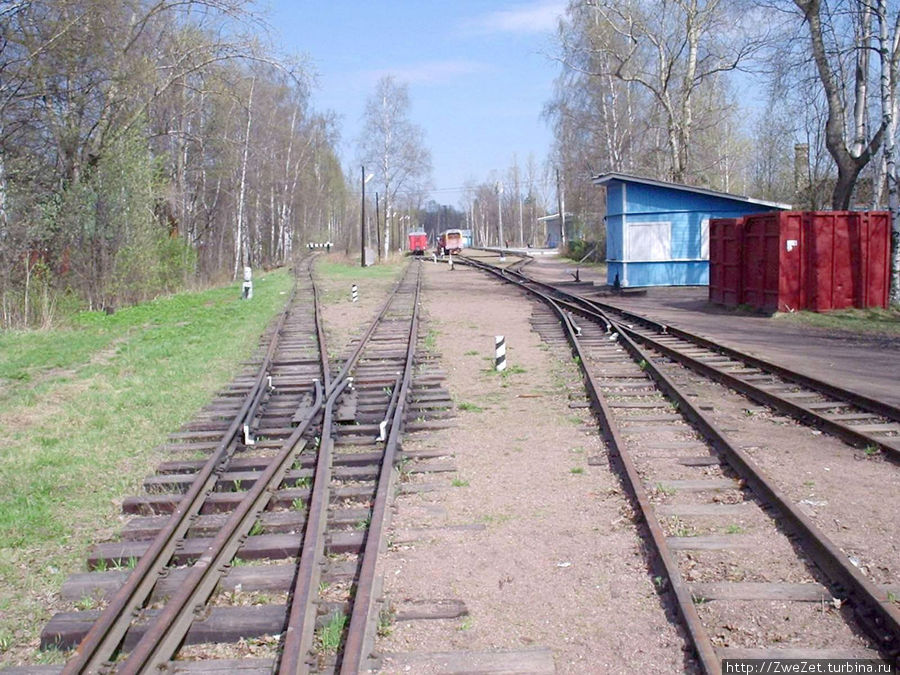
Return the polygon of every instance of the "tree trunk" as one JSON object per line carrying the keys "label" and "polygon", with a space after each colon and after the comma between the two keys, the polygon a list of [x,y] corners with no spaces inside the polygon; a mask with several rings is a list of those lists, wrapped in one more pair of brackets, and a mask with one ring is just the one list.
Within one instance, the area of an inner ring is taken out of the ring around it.
{"label": "tree trunk", "polygon": [[887,181],[889,210],[891,215],[891,251],[890,304],[900,305],[900,192],[898,188],[895,151],[895,140],[897,129],[897,98],[898,74],[900,66],[900,30],[895,31],[893,50],[889,34],[887,4],[887,0],[878,0],[876,10],[879,22],[878,47],[881,69],[880,87],[883,122],[886,131],[883,148],[884,172]]}
{"label": "tree trunk", "polygon": [[248,103],[247,117],[241,167],[235,238],[235,253],[233,275],[232,280],[237,279],[242,267],[247,265],[249,252],[246,245],[247,238],[245,233],[244,212],[244,206],[246,191],[246,174],[249,150],[249,143],[252,120],[252,106],[255,77],[251,81]]}

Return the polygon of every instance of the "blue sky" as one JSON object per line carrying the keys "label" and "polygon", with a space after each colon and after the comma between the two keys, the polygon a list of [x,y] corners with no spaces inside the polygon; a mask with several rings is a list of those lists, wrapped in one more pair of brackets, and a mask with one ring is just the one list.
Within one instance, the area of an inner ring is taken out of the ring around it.
{"label": "blue sky", "polygon": [[440,203],[457,204],[460,193],[454,190],[469,180],[486,181],[492,170],[505,171],[516,154],[522,166],[531,152],[541,167],[553,137],[540,112],[550,97],[559,66],[550,59],[557,20],[564,10],[566,0],[513,0],[490,2],[474,0],[420,1],[262,0],[270,3],[270,17],[282,52],[307,54],[318,76],[312,103],[317,110],[333,110],[340,118],[342,160],[345,167],[355,163],[364,107],[378,79],[389,73],[409,86],[411,119],[425,131],[425,141],[432,154],[434,196]]}

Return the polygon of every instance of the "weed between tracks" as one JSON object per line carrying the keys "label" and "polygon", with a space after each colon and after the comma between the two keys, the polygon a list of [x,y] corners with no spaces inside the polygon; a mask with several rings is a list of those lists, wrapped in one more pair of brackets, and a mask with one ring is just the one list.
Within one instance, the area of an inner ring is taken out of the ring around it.
{"label": "weed between tracks", "polygon": [[[116,530],[121,498],[141,492],[140,482],[164,456],[153,450],[210,399],[252,353],[267,323],[283,305],[293,281],[281,270],[258,279],[252,302],[241,301],[237,284],[198,293],[186,293],[123,309],[112,315],[91,311],[77,315],[69,328],[43,332],[7,332],[0,337],[0,425],[7,431],[0,441],[0,593],[0,664],[35,658],[29,652],[41,625],[54,611],[52,599],[69,573],[83,570],[87,546],[101,538],[110,538]],[[98,529],[97,523],[109,523],[108,529]]]}
{"label": "weed between tracks", "polygon": [[316,643],[318,651],[323,654],[332,654],[336,653],[341,643],[344,631],[347,621],[347,616],[340,612],[335,612],[331,616],[326,624],[317,629],[316,634]]}

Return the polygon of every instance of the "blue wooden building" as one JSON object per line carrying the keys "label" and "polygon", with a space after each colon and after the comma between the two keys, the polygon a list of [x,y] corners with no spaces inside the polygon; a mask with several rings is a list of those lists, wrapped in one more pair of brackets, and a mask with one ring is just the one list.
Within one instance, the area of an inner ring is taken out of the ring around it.
{"label": "blue wooden building", "polygon": [[779,209],[789,209],[790,205],[763,201],[716,191],[616,173],[596,175],[592,182],[607,189],[606,211],[608,284],[618,281],[624,287],[691,285],[707,285],[709,281],[709,218],[735,217]]}

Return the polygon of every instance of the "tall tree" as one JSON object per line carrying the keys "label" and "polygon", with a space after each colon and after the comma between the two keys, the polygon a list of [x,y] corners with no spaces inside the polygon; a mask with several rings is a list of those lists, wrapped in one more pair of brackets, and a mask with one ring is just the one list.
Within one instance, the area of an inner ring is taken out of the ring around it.
{"label": "tall tree", "polygon": [[885,62],[871,58],[875,36],[873,29],[874,7],[868,0],[844,0],[830,5],[818,0],[793,0],[809,32],[809,47],[827,104],[827,117],[825,121],[825,144],[836,165],[837,176],[832,195],[832,209],[850,209],[853,192],[860,174],[880,149],[887,129],[885,118],[872,120],[873,102],[872,79],[876,62],[885,74]]}
{"label": "tall tree", "polygon": [[303,63],[277,58],[259,46],[264,26],[252,12],[252,0],[27,0],[0,5],[0,326],[46,323],[55,295],[72,292],[90,308],[133,301],[178,287],[197,273],[205,280],[231,276],[237,264],[250,257],[255,264],[272,265],[285,261],[296,238],[327,225],[329,235],[345,236],[339,220],[344,187],[334,148],[336,141],[333,120],[311,111]]}
{"label": "tall tree", "polygon": [[427,181],[431,171],[431,154],[424,145],[424,132],[408,118],[410,105],[407,85],[398,83],[393,76],[384,76],[378,82],[372,96],[368,99],[364,115],[364,127],[359,142],[361,164],[372,169],[383,190],[385,222],[382,254],[386,257],[396,242],[391,241],[392,219],[394,215],[392,209],[399,190],[416,181]]}
{"label": "tall tree", "polygon": [[[668,178],[682,183],[693,176],[692,152],[695,130],[705,103],[716,113],[713,96],[720,87],[722,75],[738,68],[763,44],[762,36],[756,34],[743,4],[727,0],[594,0],[590,2],[572,0],[567,11],[573,31],[571,40],[563,31],[563,61],[567,66],[608,82],[615,81],[637,87],[650,96],[658,113],[668,152]],[[601,109],[613,112],[626,103],[610,100]],[[611,129],[605,135],[610,142],[619,136]],[[609,129],[611,121],[624,121],[620,115],[605,121]],[[613,88],[608,90],[613,97],[618,90]]]}

